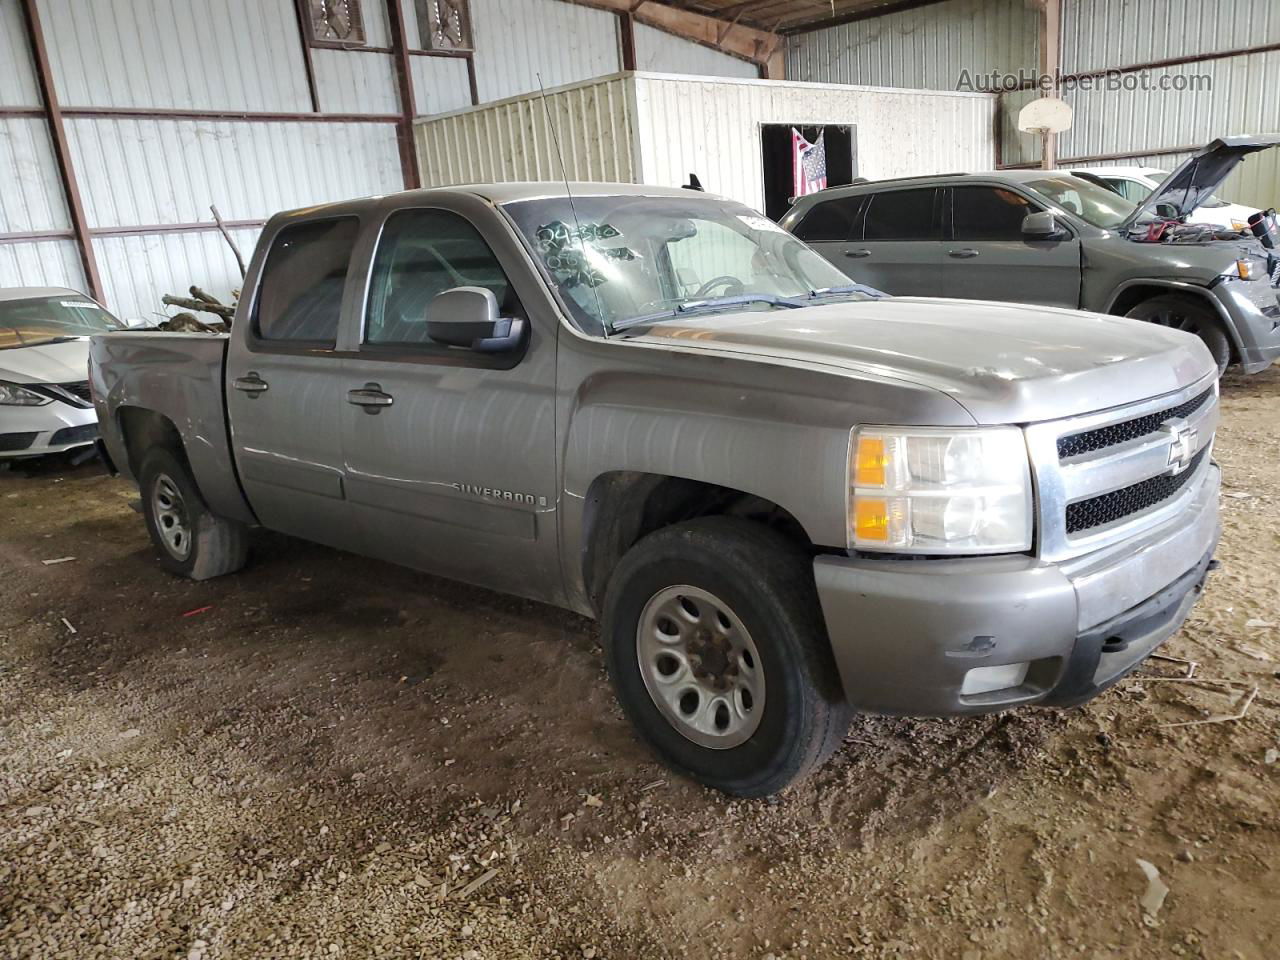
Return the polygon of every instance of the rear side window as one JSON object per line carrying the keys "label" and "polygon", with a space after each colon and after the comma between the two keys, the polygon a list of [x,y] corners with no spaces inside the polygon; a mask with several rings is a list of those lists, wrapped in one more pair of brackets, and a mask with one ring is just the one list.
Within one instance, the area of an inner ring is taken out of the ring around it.
{"label": "rear side window", "polygon": [[935,188],[922,188],[873,194],[870,198],[865,218],[864,237],[865,241],[884,240],[941,240],[941,231],[934,212]]}
{"label": "rear side window", "polygon": [[432,300],[441,292],[464,285],[491,289],[504,316],[512,316],[517,307],[511,285],[489,246],[472,224],[458,214],[440,210],[404,210],[391,215],[384,226],[373,265],[367,310],[364,342],[371,344],[400,344],[449,349],[430,340],[426,332]]}
{"label": "rear side window", "polygon": [[855,239],[855,230],[865,199],[862,195],[835,199],[815,204],[792,231],[796,237],[807,242],[840,241]]}
{"label": "rear side window", "polygon": [[973,186],[953,188],[953,238],[957,240],[988,241],[1023,241],[1022,222],[1029,213],[1038,212],[1040,208],[1018,193],[997,187]]}
{"label": "rear side window", "polygon": [[273,239],[263,271],[253,321],[254,334],[261,340],[304,342],[333,346],[336,340],[346,276],[358,230],[358,219],[347,217],[299,224],[283,228]]}

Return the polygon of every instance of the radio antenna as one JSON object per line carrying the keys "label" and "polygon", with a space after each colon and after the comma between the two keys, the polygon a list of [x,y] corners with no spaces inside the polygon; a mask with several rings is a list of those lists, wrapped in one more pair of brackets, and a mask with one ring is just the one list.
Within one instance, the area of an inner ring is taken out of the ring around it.
{"label": "radio antenna", "polygon": [[[558,123],[552,118],[540,71],[536,75],[541,101],[560,167],[562,178],[574,223],[578,243],[585,266],[587,246],[572,193],[565,163],[558,135]],[[598,291],[595,286],[589,284],[595,299],[603,336],[608,339],[610,331],[610,325],[605,315]]]}

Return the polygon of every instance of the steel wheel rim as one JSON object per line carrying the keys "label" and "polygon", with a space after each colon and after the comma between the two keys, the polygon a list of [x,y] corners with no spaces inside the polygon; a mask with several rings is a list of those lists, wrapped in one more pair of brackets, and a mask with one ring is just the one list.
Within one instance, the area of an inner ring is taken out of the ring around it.
{"label": "steel wheel rim", "polygon": [[169,553],[177,559],[185,560],[191,552],[191,538],[184,499],[176,483],[166,474],[159,474],[154,484],[152,498],[152,512],[159,535]]}
{"label": "steel wheel rim", "polygon": [[758,728],[765,705],[765,679],[760,656],[749,631],[728,605],[708,591],[688,585],[674,585],[655,593],[642,610],[637,627],[636,650],[641,677],[655,706],[678,733],[698,745],[714,749],[731,749],[748,740]]}

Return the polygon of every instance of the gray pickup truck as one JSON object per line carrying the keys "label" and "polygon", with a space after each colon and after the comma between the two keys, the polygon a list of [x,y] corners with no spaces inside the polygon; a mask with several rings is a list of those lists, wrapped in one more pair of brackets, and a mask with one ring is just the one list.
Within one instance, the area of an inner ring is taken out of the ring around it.
{"label": "gray pickup truck", "polygon": [[93,338],[90,378],[109,458],[139,485],[147,525],[165,566],[199,580],[243,566],[254,525],[577,611],[601,620],[609,670],[624,711],[665,762],[716,788],[751,797],[773,793],[815,768],[841,743],[852,711],[938,716],[1083,702],[1129,672],[1180,626],[1203,584],[1217,543],[1219,470],[1210,457],[1219,408],[1215,362],[1197,337],[1122,318],[1019,305],[885,297],[850,280],[810,248],[745,206],[706,194],[660,188],[585,183],[485,185],[413,192],[279,214],[263,229],[230,335],[118,333]]}

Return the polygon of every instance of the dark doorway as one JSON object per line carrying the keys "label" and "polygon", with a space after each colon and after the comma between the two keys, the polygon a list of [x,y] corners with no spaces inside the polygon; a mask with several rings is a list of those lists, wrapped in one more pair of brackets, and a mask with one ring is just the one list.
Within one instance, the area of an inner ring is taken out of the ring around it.
{"label": "dark doorway", "polygon": [[848,185],[857,175],[856,125],[809,125],[785,124],[762,124],[761,136],[764,182],[765,214],[774,221],[780,220],[788,210],[793,193],[792,147],[791,131],[794,127],[811,143],[816,142],[819,135],[824,135],[828,186]]}

